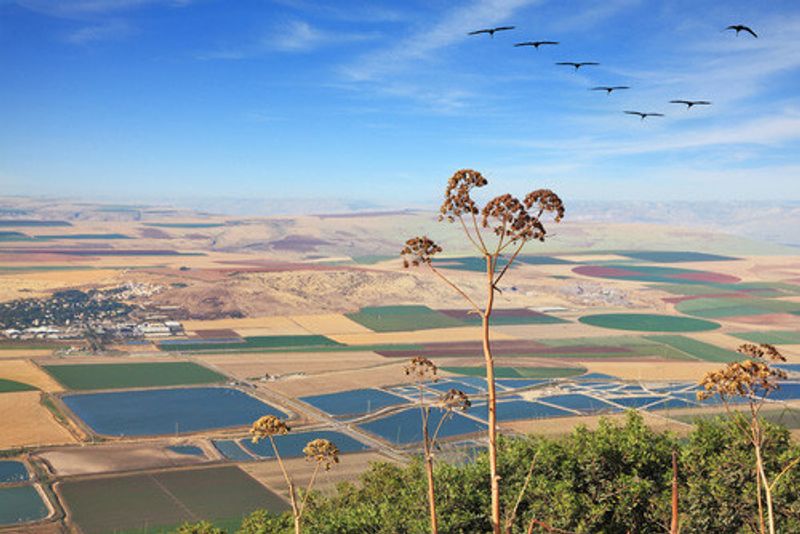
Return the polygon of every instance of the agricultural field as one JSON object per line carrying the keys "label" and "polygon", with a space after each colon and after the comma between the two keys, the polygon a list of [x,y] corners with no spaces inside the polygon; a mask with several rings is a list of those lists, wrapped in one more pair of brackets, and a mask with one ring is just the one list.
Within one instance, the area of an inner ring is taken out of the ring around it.
{"label": "agricultural field", "polygon": [[207,384],[220,383],[226,380],[225,376],[192,362],[159,362],[153,363],[77,364],[47,365],[43,368],[66,388],[72,390],[99,390]]}
{"label": "agricultural field", "polygon": [[[68,516],[56,520],[35,479],[20,480],[19,462],[0,463],[0,502],[12,502],[38,525],[88,532],[162,532],[186,520],[206,519],[231,529],[254,508],[287,509],[282,476],[269,441],[252,444],[246,429],[256,419],[269,413],[288,420],[292,432],[275,440],[283,458],[302,483],[311,473],[301,450],[310,439],[328,438],[341,449],[341,464],[319,477],[320,490],[330,493],[338,482],[355,479],[373,461],[405,462],[419,451],[421,436],[419,402],[435,403],[452,388],[465,392],[473,403],[466,412],[447,413],[433,407],[431,424],[440,427],[441,452],[480,448],[487,423],[487,393],[480,319],[460,296],[424,270],[403,270],[394,247],[385,247],[386,235],[372,236],[366,251],[337,236],[358,219],[323,216],[283,220],[150,216],[136,207],[137,221],[69,221],[71,225],[51,230],[23,225],[0,232],[0,303],[27,298],[49,298],[55,290],[112,290],[126,284],[154,290],[124,299],[132,323],[160,316],[183,327],[167,334],[113,340],[93,353],[86,341],[33,338],[0,340],[0,409],[9,422],[0,433],[0,450],[28,447],[29,461],[47,468]],[[563,248],[544,248],[522,256],[503,282],[491,320],[500,430],[560,434],[580,424],[595,426],[601,417],[620,418],[628,410],[639,410],[649,425],[682,433],[698,418],[722,412],[719,403],[696,400],[697,382],[704,374],[740,357],[736,349],[742,342],[773,342],[787,357],[789,378],[764,409],[767,416],[796,430],[800,396],[800,260],[785,250],[755,247],[762,255],[749,254],[742,243],[721,237],[713,247],[686,251],[685,236],[670,242],[667,230],[625,226],[614,239],[587,226],[573,236],[567,230]],[[481,299],[484,261],[464,249],[435,263],[470,294]],[[416,384],[404,371],[410,357],[427,356],[438,366],[437,380]],[[401,220],[421,227],[431,222],[418,215],[370,216],[368,227],[390,232]],[[635,241],[649,238],[651,231],[673,247],[638,250]],[[19,520],[0,509],[0,523]],[[252,236],[267,236],[263,248]],[[102,211],[104,217],[129,211]]]}
{"label": "agricultural field", "polygon": [[60,484],[56,489],[64,501],[69,519],[87,534],[101,534],[112,531],[133,531],[166,532],[187,521],[209,520],[220,526],[238,525],[243,517],[256,509],[265,508],[275,511],[287,509],[285,502],[235,465],[210,468],[173,470],[112,477],[95,477],[69,480]]}

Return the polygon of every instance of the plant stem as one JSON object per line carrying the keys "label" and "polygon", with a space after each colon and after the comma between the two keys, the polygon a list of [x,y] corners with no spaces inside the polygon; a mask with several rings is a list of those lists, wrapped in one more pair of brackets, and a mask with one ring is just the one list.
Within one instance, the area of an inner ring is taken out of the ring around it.
{"label": "plant stem", "polygon": [[486,307],[482,315],[482,337],[486,371],[486,377],[488,393],[488,430],[491,496],[491,519],[494,534],[501,534],[500,500],[499,495],[499,476],[497,472],[497,438],[496,415],[496,394],[493,356],[491,350],[489,328],[494,299],[495,288],[494,283],[494,263],[491,254],[486,254],[486,262],[488,291]]}
{"label": "plant stem", "polygon": [[673,450],[672,455],[672,467],[673,471],[672,488],[672,513],[670,530],[670,534],[678,534],[679,530],[679,508],[678,473],[677,452]]}
{"label": "plant stem", "polygon": [[293,517],[295,534],[301,534],[300,515],[297,500],[295,487],[293,481],[289,476],[272,435],[269,435],[268,437],[272,446],[275,456],[285,480],[289,494]]}

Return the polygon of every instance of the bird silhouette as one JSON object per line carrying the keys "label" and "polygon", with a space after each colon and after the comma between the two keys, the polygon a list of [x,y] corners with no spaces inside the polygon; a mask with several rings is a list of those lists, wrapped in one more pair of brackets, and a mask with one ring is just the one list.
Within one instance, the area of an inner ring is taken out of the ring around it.
{"label": "bird silhouette", "polygon": [[537,49],[543,45],[558,45],[560,42],[550,41],[530,41],[526,42],[522,42],[514,44],[514,47],[522,47],[529,46],[533,47]]}
{"label": "bird silhouette", "polygon": [[644,121],[644,119],[650,116],[661,117],[665,116],[663,115],[665,114],[658,113],[633,111],[624,111],[625,114],[635,115],[641,117],[641,120]]}
{"label": "bird silhouette", "polygon": [[467,34],[470,35],[489,34],[493,39],[494,34],[499,31],[506,31],[515,29],[515,26],[502,26],[498,27],[483,29],[470,32]]}
{"label": "bird silhouette", "polygon": [[737,37],[741,31],[744,31],[751,34],[754,38],[758,37],[756,33],[749,27],[744,25],[738,24],[740,25],[733,25],[729,26],[724,30],[735,30]]}
{"label": "bird silhouette", "polygon": [[683,100],[671,100],[670,103],[677,104],[685,104],[687,107],[687,109],[691,109],[694,105],[711,105],[711,101],[703,101],[697,100],[699,101]]}
{"label": "bird silhouette", "polygon": [[597,86],[599,87],[594,87],[589,90],[594,91],[606,91],[609,96],[613,91],[618,90],[625,90],[631,88],[628,86]]}
{"label": "bird silhouette", "polygon": [[596,62],[557,62],[556,65],[573,66],[576,72],[583,66],[594,66],[600,64]]}

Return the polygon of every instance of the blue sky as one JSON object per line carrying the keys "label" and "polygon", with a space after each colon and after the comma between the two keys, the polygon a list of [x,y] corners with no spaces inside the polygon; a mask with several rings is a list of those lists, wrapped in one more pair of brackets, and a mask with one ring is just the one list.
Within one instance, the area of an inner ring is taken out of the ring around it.
{"label": "blue sky", "polygon": [[[568,199],[714,200],[719,199],[800,199],[800,3],[795,1],[611,0],[372,1],[276,0],[0,0],[0,182],[3,194],[43,194],[90,198],[148,200],[179,197],[348,198],[399,206],[437,201],[448,176],[459,167],[472,167],[486,172],[495,191],[551,187]],[[509,23],[518,29],[494,36],[466,36],[470,30]],[[678,98],[712,100],[714,106],[688,111],[667,101]],[[515,42],[537,39],[560,40],[561,45],[537,50],[512,47]],[[751,25],[759,39],[720,30],[736,22]],[[608,96],[587,88],[609,84],[630,85],[633,89]],[[621,113],[627,109],[661,112],[668,116],[641,120]],[[600,61],[576,73],[554,61]]]}

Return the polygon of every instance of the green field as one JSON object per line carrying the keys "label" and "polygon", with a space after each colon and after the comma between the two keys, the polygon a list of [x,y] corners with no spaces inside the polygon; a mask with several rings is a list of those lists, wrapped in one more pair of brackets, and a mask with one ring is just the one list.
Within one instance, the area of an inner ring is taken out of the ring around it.
{"label": "green field", "polygon": [[579,322],[589,325],[612,329],[638,331],[669,332],[695,332],[712,330],[720,328],[719,324],[713,322],[689,318],[665,315],[649,314],[617,313],[613,314],[599,314],[580,317]]}
{"label": "green field", "polygon": [[0,220],[0,228],[11,227],[53,227],[72,226],[72,224],[66,221],[54,220],[33,220],[14,219],[10,220]]}
{"label": "green field", "polygon": [[272,349],[323,348],[330,348],[343,345],[327,337],[320,335],[282,335],[278,336],[261,336],[245,337],[242,342],[220,343],[177,343],[173,344],[165,343],[158,344],[160,349],[166,351],[177,351],[196,352],[201,351],[224,352],[250,352],[265,349]]}
{"label": "green field", "polygon": [[20,232],[10,231],[0,231],[0,242],[28,241],[34,240],[33,238],[25,234]]}
{"label": "green field", "polygon": [[796,295],[800,294],[800,286],[778,282],[741,282],[736,284],[730,283],[684,284],[682,283],[660,284],[651,285],[650,287],[677,295],[710,295],[733,292],[745,292],[754,298],[771,298]]}
{"label": "green field", "polygon": [[43,366],[45,370],[69,390],[93,390],[206,384],[222,382],[226,380],[225,376],[191,362],[165,362],[161,363],[80,364]]}
{"label": "green field", "polygon": [[707,361],[718,362],[726,362],[737,361],[741,359],[741,355],[734,351],[729,350],[683,336],[677,335],[661,335],[659,336],[646,336],[646,339],[667,345],[696,358]]}
{"label": "green field", "polygon": [[756,298],[699,298],[676,303],[676,310],[689,315],[707,318],[715,318],[750,315],[758,315],[778,313],[791,313],[800,309],[800,303],[776,299]]}
{"label": "green field", "polygon": [[[642,337],[626,335],[627,336],[604,336],[594,337],[551,339],[540,340],[542,344],[553,347],[587,346],[596,347],[618,347],[627,349],[631,352],[624,353],[614,352],[599,352],[592,354],[561,354],[562,357],[579,358],[587,359],[594,357],[608,358],[613,357],[618,358],[622,357],[633,358],[652,356],[667,359],[689,360],[693,358],[681,350],[668,345],[650,340],[648,336]],[[543,357],[556,357],[546,355]]]}
{"label": "green field", "polygon": [[754,343],[764,343],[780,345],[783,344],[800,344],[800,332],[796,331],[766,331],[762,332],[750,332],[732,333],[730,335],[740,339]]}
{"label": "green field", "polygon": [[[497,378],[520,378],[539,379],[562,378],[576,376],[586,373],[586,369],[577,367],[495,367],[495,374]],[[486,377],[485,366],[474,366],[472,367],[441,367],[442,370],[456,374],[468,376],[475,376]]]}
{"label": "green field", "polygon": [[0,377],[0,393],[5,393],[21,391],[27,391],[36,390],[36,388],[28,384],[23,383],[11,380],[1,379]]}
{"label": "green field", "polygon": [[65,481],[60,484],[60,489],[70,516],[84,534],[99,534],[126,531],[166,532],[185,521],[209,520],[216,523],[235,524],[254,510],[265,508],[274,512],[283,511],[288,507],[280,498],[235,466],[208,468]]}
{"label": "green field", "polygon": [[359,312],[346,314],[348,318],[376,332],[386,332],[407,331],[465,326],[465,323],[424,306],[384,306],[380,307],[363,307]]}

